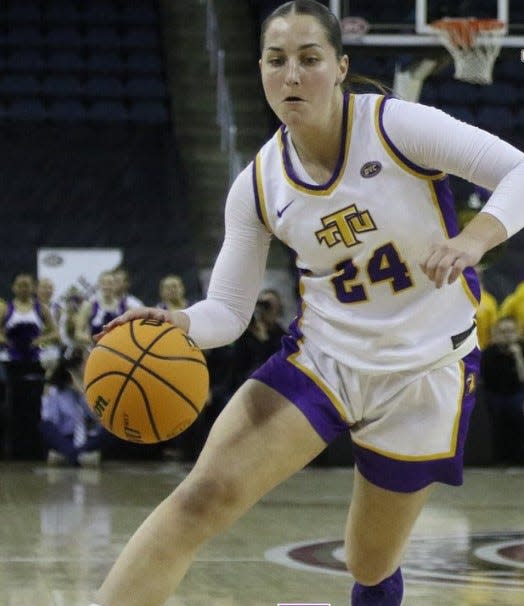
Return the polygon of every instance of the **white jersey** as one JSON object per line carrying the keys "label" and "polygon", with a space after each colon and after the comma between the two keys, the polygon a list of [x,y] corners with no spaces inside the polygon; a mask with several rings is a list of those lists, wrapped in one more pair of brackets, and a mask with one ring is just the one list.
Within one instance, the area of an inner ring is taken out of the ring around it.
{"label": "white jersey", "polygon": [[[345,95],[343,137],[337,168],[326,184],[315,184],[302,166],[284,126],[262,147],[255,161],[237,179],[230,192],[226,209],[226,236],[211,278],[207,299],[189,308],[190,334],[201,347],[214,347],[235,339],[248,323],[263,276],[271,233],[295,251],[300,278],[301,311],[294,327],[330,356],[348,366],[366,372],[386,372],[446,364],[465,355],[476,344],[474,331],[460,346],[460,335],[471,328],[480,293],[474,271],[469,267],[459,280],[438,290],[418,266],[432,243],[457,234],[458,227],[446,173],[450,172],[495,191],[484,209],[503,221],[510,235],[522,227],[524,216],[520,193],[524,188],[524,164],[521,152],[490,134],[460,122],[435,109],[374,95]],[[429,119],[435,127],[428,131]]]}
{"label": "white jersey", "polygon": [[445,173],[420,168],[403,158],[388,139],[381,125],[381,114],[386,98],[376,95],[350,95],[345,104],[343,139],[337,166],[330,180],[322,185],[312,185],[283,129],[261,149],[255,162],[256,198],[259,215],[267,229],[296,252],[296,264],[300,274],[301,313],[297,327],[306,338],[310,338],[326,353],[350,367],[368,371],[405,369],[429,365],[453,352],[452,336],[466,331],[472,324],[479,297],[478,283],[472,269],[448,288],[437,290],[418,265],[430,242],[457,235],[458,229],[452,198]]}

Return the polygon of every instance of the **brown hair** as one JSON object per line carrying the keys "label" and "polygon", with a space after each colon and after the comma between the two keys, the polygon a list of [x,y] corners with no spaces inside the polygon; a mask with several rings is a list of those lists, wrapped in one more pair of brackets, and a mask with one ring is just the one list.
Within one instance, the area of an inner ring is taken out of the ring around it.
{"label": "brown hair", "polygon": [[[325,6],[316,0],[292,0],[276,8],[271,14],[266,17],[261,26],[260,41],[260,51],[263,52],[265,34],[270,24],[274,19],[287,16],[291,14],[308,15],[313,17],[317,20],[324,30],[328,41],[335,51],[338,60],[343,57],[344,53],[340,23],[336,16]],[[388,94],[388,90],[381,82],[371,78],[354,73],[349,70],[342,85],[345,88],[351,89],[355,85],[371,85],[384,94]]]}

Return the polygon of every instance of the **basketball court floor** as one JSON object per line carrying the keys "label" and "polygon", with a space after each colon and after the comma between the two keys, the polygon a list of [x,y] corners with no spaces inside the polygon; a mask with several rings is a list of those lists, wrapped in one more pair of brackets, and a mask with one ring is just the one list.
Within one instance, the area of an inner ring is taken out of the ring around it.
{"label": "basketball court floor", "polygon": [[[94,590],[128,537],[150,510],[181,481],[191,466],[175,462],[105,462],[99,470],[51,468],[40,462],[5,462],[0,465],[0,606],[87,606]],[[226,533],[205,546],[169,606],[273,606],[284,603],[347,606],[351,577],[344,571],[341,540],[352,483],[351,469],[309,467],[276,489]],[[438,487],[417,524],[405,560],[406,595],[404,606],[521,606],[524,602],[524,468],[467,468],[463,488]]]}

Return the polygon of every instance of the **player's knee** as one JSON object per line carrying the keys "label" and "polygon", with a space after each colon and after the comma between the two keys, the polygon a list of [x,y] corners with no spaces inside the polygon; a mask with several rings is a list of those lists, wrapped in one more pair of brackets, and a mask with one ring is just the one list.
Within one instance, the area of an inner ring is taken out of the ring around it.
{"label": "player's knee", "polygon": [[191,519],[204,528],[209,525],[215,528],[226,527],[236,511],[240,501],[240,491],[235,482],[225,477],[213,477],[203,476],[195,479],[189,478],[179,486],[173,494],[173,503],[179,515],[183,515],[185,519]]}

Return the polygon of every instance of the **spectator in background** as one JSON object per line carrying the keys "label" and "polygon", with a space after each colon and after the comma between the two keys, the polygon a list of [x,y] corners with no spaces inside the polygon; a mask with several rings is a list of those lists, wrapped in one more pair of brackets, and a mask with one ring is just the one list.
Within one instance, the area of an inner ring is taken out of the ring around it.
{"label": "spectator in background", "polygon": [[499,311],[499,317],[503,318],[506,317],[511,317],[515,319],[519,331],[522,335],[524,332],[524,282],[521,282],[517,287],[514,292],[507,296],[501,303]]}
{"label": "spectator in background", "polygon": [[48,278],[41,278],[37,280],[36,292],[36,296],[39,301],[48,307],[51,314],[56,325],[58,325],[62,308],[58,302],[53,299],[53,295],[55,290],[55,286],[52,280]]}
{"label": "spectator in background", "polygon": [[98,281],[98,292],[93,298],[83,303],[79,310],[76,318],[75,335],[75,342],[81,346],[85,346],[92,345],[92,336],[101,331],[104,324],[126,311],[125,300],[121,295],[116,292],[115,283],[114,272],[110,271],[105,271],[100,274]]}
{"label": "spectator in background", "polygon": [[129,292],[131,282],[129,272],[128,270],[121,266],[113,271],[115,295],[120,298],[125,309],[134,309],[143,306],[143,302],[138,298]]}
{"label": "spectator in background", "polygon": [[243,382],[273,354],[280,349],[280,341],[285,332],[278,322],[282,309],[281,299],[279,293],[272,289],[265,289],[259,293],[254,312],[246,331],[234,342],[231,357],[231,383],[229,387],[230,396],[234,393]]}
{"label": "spectator in background", "polygon": [[478,273],[481,290],[481,296],[478,308],[476,314],[477,331],[479,347],[482,351],[490,344],[491,340],[492,329],[496,322],[498,317],[498,303],[495,297],[485,289],[482,278],[482,268],[476,268]]}
{"label": "spectator in background", "polygon": [[165,276],[160,280],[159,287],[159,294],[160,300],[155,307],[171,311],[183,309],[188,305],[184,283],[181,277],[177,275],[171,274]]}
{"label": "spectator in background", "polygon": [[480,373],[485,391],[487,407],[491,417],[495,457],[498,463],[513,464],[524,464],[524,368],[523,341],[518,331],[516,321],[511,317],[506,317],[499,320],[494,327],[491,344],[482,352]]}
{"label": "spectator in background", "polygon": [[6,359],[11,362],[39,362],[42,347],[58,343],[59,339],[56,325],[47,306],[34,297],[35,281],[30,273],[20,273],[15,276],[12,285],[13,298],[0,310],[0,343],[6,347]]}
{"label": "spectator in background", "polygon": [[70,355],[76,344],[75,335],[78,314],[83,302],[85,300],[78,288],[71,286],[63,297],[63,307],[58,326],[61,344],[66,356]]}
{"label": "spectator in background", "polygon": [[57,301],[53,300],[53,296],[55,288],[52,280],[48,278],[41,278],[37,280],[36,289],[36,297],[38,301],[49,309],[55,325],[58,331],[58,337],[57,341],[42,348],[40,355],[40,361],[45,368],[56,364],[61,354],[61,346],[60,341],[59,326],[61,311],[61,306]]}
{"label": "spectator in background", "polygon": [[61,358],[58,364],[50,374],[42,395],[40,431],[45,445],[48,450],[47,461],[49,465],[98,466],[100,462],[103,430],[91,414],[83,394],[82,383],[83,368],[86,357],[85,350],[77,348],[71,352],[71,358]]}
{"label": "spectator in background", "polygon": [[281,322],[283,311],[283,305],[281,295],[276,289],[270,288],[266,288],[261,291],[258,298],[258,302],[260,305],[260,318],[267,328],[272,354],[280,348],[280,340],[286,334],[286,330],[282,327]]}

